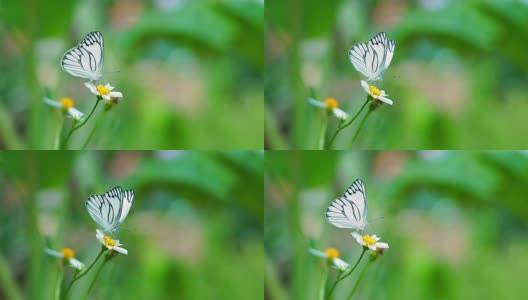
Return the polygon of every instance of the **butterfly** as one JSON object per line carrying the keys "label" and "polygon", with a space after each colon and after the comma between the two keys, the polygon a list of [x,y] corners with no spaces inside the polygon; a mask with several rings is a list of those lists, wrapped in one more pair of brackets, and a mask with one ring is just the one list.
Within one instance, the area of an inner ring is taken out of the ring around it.
{"label": "butterfly", "polygon": [[61,68],[73,76],[86,78],[91,81],[98,80],[102,75],[102,70],[104,61],[103,50],[103,35],[99,32],[89,32],[77,46],[72,48],[65,53],[61,59]]}
{"label": "butterfly", "polygon": [[86,207],[93,220],[101,226],[103,230],[111,233],[115,232],[126,217],[131,207],[134,195],[134,191],[132,189],[128,190],[123,190],[121,187],[117,186],[103,194],[99,194],[91,195],[86,201]]}
{"label": "butterfly", "polygon": [[362,180],[357,178],[346,191],[343,196],[336,199],[330,204],[326,211],[326,218],[329,223],[339,228],[350,228],[357,231],[363,231],[367,224],[366,216],[368,208],[366,190]]}
{"label": "butterfly", "polygon": [[390,64],[395,50],[395,40],[389,40],[385,32],[380,32],[365,43],[358,43],[352,46],[352,47],[349,51],[349,58],[354,67],[370,81],[382,80],[382,75],[386,70]]}

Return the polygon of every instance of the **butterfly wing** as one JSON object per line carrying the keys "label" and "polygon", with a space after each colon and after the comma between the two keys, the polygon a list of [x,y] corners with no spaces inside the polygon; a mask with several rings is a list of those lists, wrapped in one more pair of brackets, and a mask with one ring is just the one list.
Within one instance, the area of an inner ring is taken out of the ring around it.
{"label": "butterfly wing", "polygon": [[130,190],[123,191],[121,204],[121,211],[119,219],[118,225],[123,222],[126,217],[127,216],[132,204],[134,196],[134,192],[131,188]]}
{"label": "butterfly wing", "polygon": [[392,58],[394,54],[395,46],[395,41],[393,40],[387,40],[386,54],[383,71],[382,74],[387,69],[391,62]]}
{"label": "butterfly wing", "polygon": [[104,46],[103,35],[99,32],[90,32],[79,44],[79,45],[67,51],[63,56],[61,60],[61,68],[73,76],[85,78],[92,80],[98,80],[102,75],[102,71],[104,60],[103,52]]}
{"label": "butterfly wing", "polygon": [[[103,194],[91,195],[86,201],[86,207],[92,219],[101,226],[103,230],[111,232],[115,231],[118,225],[122,222],[121,215],[123,207],[122,202],[124,192],[121,187],[115,187]],[[130,207],[128,205],[125,217]]]}
{"label": "butterfly wing", "polygon": [[335,199],[326,210],[326,218],[329,223],[339,228],[350,228],[358,230],[362,230],[367,224],[366,217],[368,209],[366,191],[365,187],[361,179],[356,179],[342,197]]}
{"label": "butterfly wing", "polygon": [[373,75],[372,70],[372,66],[367,64],[368,61],[374,61],[373,57],[375,54],[371,46],[367,43],[356,43],[349,51],[349,58],[354,67],[367,78],[371,78]]}
{"label": "butterfly wing", "polygon": [[389,65],[393,55],[394,54],[395,42],[390,39],[389,41],[385,32],[380,32],[365,43],[356,43],[349,51],[349,58],[356,69],[364,75],[367,79],[372,81],[379,80]]}

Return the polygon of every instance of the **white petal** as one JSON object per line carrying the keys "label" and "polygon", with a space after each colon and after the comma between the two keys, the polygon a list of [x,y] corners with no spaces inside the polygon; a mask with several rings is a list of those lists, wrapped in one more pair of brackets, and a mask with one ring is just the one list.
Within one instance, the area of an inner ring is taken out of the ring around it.
{"label": "white petal", "polygon": [[339,119],[344,121],[345,120],[349,118],[349,115],[345,112],[342,110],[338,108],[335,108],[332,110],[335,116]]}
{"label": "white petal", "polygon": [[106,100],[110,100],[111,99],[110,95],[101,95],[102,98]]}
{"label": "white petal", "polygon": [[121,92],[117,92],[117,91],[115,92],[110,92],[109,95],[111,98],[122,98],[123,96]]}
{"label": "white petal", "polygon": [[46,253],[53,256],[62,258],[64,257],[63,253],[55,251],[51,249],[47,248],[44,249],[45,253]]}
{"label": "white petal", "polygon": [[377,243],[376,242],[375,247],[379,248],[383,248],[385,249],[389,248],[388,244],[386,243]]}
{"label": "white petal", "polygon": [[128,254],[128,251],[125,249],[117,246],[113,246],[115,247],[112,247],[112,250],[119,252],[126,255]]}
{"label": "white petal", "polygon": [[327,108],[327,104],[325,102],[319,101],[315,99],[311,98],[310,99],[309,97],[308,102],[311,104],[317,107],[322,108]]}
{"label": "white petal", "polygon": [[115,87],[112,86],[108,83],[104,86],[111,91],[111,90],[115,88]]}
{"label": "white petal", "polygon": [[69,107],[71,108],[68,108],[68,113],[71,118],[78,121],[82,118],[84,114],[77,109],[73,107]]}
{"label": "white petal", "polygon": [[376,250],[376,249],[375,245],[368,245],[368,248],[372,250]]}
{"label": "white petal", "polygon": [[78,260],[74,258],[70,258],[69,260],[69,264],[73,267],[78,270],[82,270],[84,268],[84,264]]}
{"label": "white petal", "polygon": [[104,241],[104,235],[102,231],[98,229],[96,229],[96,238],[104,245],[106,245]]}
{"label": "white petal", "polygon": [[99,92],[97,90],[95,85],[90,82],[85,82],[84,85],[94,94],[99,95]]}
{"label": "white petal", "polygon": [[313,248],[310,248],[309,251],[309,253],[315,256],[323,258],[327,258],[329,256],[324,252],[320,251]]}
{"label": "white petal", "polygon": [[394,104],[393,103],[393,101],[385,97],[380,95],[377,99],[381,101],[390,105]]}
{"label": "white petal", "polygon": [[334,258],[333,261],[334,266],[338,269],[342,271],[346,271],[344,270],[348,269],[349,265],[348,263],[339,258]]}
{"label": "white petal", "polygon": [[363,88],[367,94],[371,94],[370,92],[368,83],[363,80],[361,80],[361,84]]}
{"label": "white petal", "polygon": [[351,234],[355,239],[359,241],[360,240],[362,240],[362,236],[358,233],[356,232],[352,232]]}
{"label": "white petal", "polygon": [[62,103],[53,100],[48,98],[44,98],[43,102],[44,101],[47,104],[53,107],[60,108],[62,108]]}
{"label": "white petal", "polygon": [[371,237],[376,241],[380,240],[382,238],[377,237],[377,235],[372,235]]}

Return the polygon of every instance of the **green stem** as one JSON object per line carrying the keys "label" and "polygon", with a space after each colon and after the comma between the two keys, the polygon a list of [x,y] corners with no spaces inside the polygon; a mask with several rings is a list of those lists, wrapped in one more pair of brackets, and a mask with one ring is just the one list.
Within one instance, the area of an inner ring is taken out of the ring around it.
{"label": "green stem", "polygon": [[350,271],[343,276],[341,276],[345,273],[341,273],[340,275],[334,283],[330,290],[328,294],[327,299],[331,299],[330,298],[338,283],[346,278],[351,275],[358,265],[365,253],[368,248],[367,247],[363,247],[363,250],[359,258],[355,264],[350,270]]}
{"label": "green stem", "polygon": [[11,115],[7,112],[2,104],[6,103],[4,99],[0,99],[0,137],[5,145],[7,150],[15,150],[24,149],[23,144],[15,129],[13,125],[14,123]]}
{"label": "green stem", "polygon": [[351,299],[360,283],[366,272],[366,271],[372,262],[372,260],[368,260],[368,261],[363,268],[356,281],[353,288],[352,289],[347,298],[349,300]]}
{"label": "green stem", "polygon": [[349,142],[348,147],[349,148],[351,149],[355,142],[368,117],[373,110],[372,105],[371,107],[367,113],[363,118],[360,123],[351,141]]}
{"label": "green stem", "polygon": [[0,287],[2,291],[2,295],[8,299],[17,300],[23,300],[22,292],[15,281],[15,279],[9,264],[0,252]]}
{"label": "green stem", "polygon": [[269,149],[282,150],[290,148],[281,133],[278,127],[278,121],[269,108],[265,107],[265,121],[264,119],[265,133],[266,145],[263,146]]}
{"label": "green stem", "polygon": [[65,117],[61,116],[59,123],[57,126],[54,140],[53,147],[54,150],[58,150],[60,147],[61,133],[63,128],[64,122],[64,118]]}
{"label": "green stem", "polygon": [[87,299],[88,296],[97,279],[98,278],[101,271],[105,265],[109,260],[110,258],[107,256],[103,262],[100,266],[95,275],[87,290],[86,291],[85,295],[84,295],[83,299]]}
{"label": "green stem", "polygon": [[266,257],[264,262],[265,264],[264,268],[265,274],[264,278],[266,283],[266,290],[270,295],[270,299],[279,300],[287,300],[288,298],[287,293],[281,283],[281,281],[275,269],[273,264],[270,259]]}
{"label": "green stem", "polygon": [[319,300],[324,300],[325,298],[325,292],[326,286],[329,270],[328,265],[325,265],[322,278],[321,280],[321,284],[319,294]]}
{"label": "green stem", "polygon": [[306,97],[305,92],[304,83],[301,76],[301,65],[302,67],[300,52],[301,44],[301,40],[303,37],[304,28],[302,20],[303,20],[303,13],[304,1],[300,0],[292,0],[288,2],[288,12],[290,13],[287,24],[290,33],[289,36],[290,40],[288,48],[288,53],[289,77],[291,81],[292,93],[294,101],[294,109],[292,129],[292,144],[294,149],[302,149],[306,147],[305,140],[305,101]]}
{"label": "green stem", "polygon": [[85,119],[85,120],[76,126],[73,124],[65,139],[64,139],[60,148],[63,149],[65,149],[68,143],[71,136],[72,136],[73,132],[85,125],[91,117],[95,111],[98,105],[102,98],[99,96],[97,96],[97,100],[94,106],[89,114]]}
{"label": "green stem", "polygon": [[325,143],[325,139],[328,126],[328,112],[325,112],[323,119],[323,122],[319,139],[318,149],[320,150],[324,150]]}
{"label": "green stem", "polygon": [[61,291],[63,279],[64,273],[64,266],[62,263],[60,266],[59,272],[57,277],[57,281],[55,291],[55,298],[56,300],[60,300],[61,298]]}
{"label": "green stem", "polygon": [[340,123],[340,124],[329,141],[326,146],[326,149],[330,149],[331,150],[332,145],[339,132],[345,128],[351,125],[356,119],[364,109],[370,100],[370,95],[369,97],[368,95],[366,100],[358,112],[347,122],[343,124],[344,123]]}
{"label": "green stem", "polygon": [[70,283],[69,284],[65,292],[65,296],[67,296],[74,282],[86,275],[95,264],[101,256],[106,249],[103,247],[101,250],[101,251],[96,258],[92,263],[82,274],[78,273],[76,273],[74,277]]}
{"label": "green stem", "polygon": [[85,149],[89,143],[99,125],[107,110],[106,107],[101,113],[95,123],[89,135],[85,141],[81,149],[81,150],[85,150]]}

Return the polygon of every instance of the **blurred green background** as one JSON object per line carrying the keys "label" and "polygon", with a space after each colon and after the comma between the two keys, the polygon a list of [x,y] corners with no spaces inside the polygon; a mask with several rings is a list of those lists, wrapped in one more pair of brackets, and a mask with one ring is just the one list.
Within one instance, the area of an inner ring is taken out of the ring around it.
{"label": "blurred green background", "polygon": [[[102,245],[95,239],[95,230],[98,226],[90,217],[85,208],[85,200],[91,194],[104,192],[117,185],[135,190],[135,198],[130,212],[116,236],[128,251],[128,255],[119,255],[104,267],[88,299],[261,299],[263,294],[263,177],[264,155],[261,151],[204,152],[174,151],[137,152],[133,151],[112,152],[92,151],[10,151],[0,153],[0,219],[2,223],[0,231],[0,299],[51,299],[57,278],[58,260],[45,254],[42,249],[47,246],[58,250],[64,247],[72,247],[77,253],[77,258],[88,265],[95,259]],[[73,286],[72,299],[80,299],[94,275],[94,269]],[[68,283],[73,271],[68,268],[65,274]]]}
{"label": "blurred green background", "polygon": [[[528,153],[508,151],[478,152],[462,151],[425,151],[413,152],[391,151],[376,152],[372,151],[267,151],[265,159],[265,231],[264,236],[266,259],[265,291],[268,299],[317,299],[322,271],[322,260],[308,255],[308,247],[324,248],[337,247],[341,252],[341,257],[351,263],[355,263],[361,252],[361,248],[350,234],[351,230],[336,228],[326,222],[324,212],[332,200],[342,195],[355,178],[362,178],[367,190],[369,205],[368,218],[371,222],[365,233],[379,235],[390,247],[368,270],[355,295],[358,299],[523,299],[528,290],[525,274],[528,269],[528,202],[526,198],[528,183]],[[356,272],[337,286],[336,299],[344,299],[355,282]],[[331,283],[337,272],[331,271]],[[367,262],[363,259],[358,270]]]}
{"label": "blurred green background", "polygon": [[[308,95],[320,99],[333,97],[340,101],[341,107],[350,114],[356,113],[365,100],[365,94],[360,85],[360,73],[355,70],[348,58],[348,50],[357,42],[366,41],[379,32],[384,30],[396,43],[395,54],[391,64],[378,86],[386,91],[394,101],[394,106],[384,105],[370,116],[359,137],[356,148],[369,149],[524,149],[528,143],[528,136],[518,134],[526,128],[528,56],[525,51],[528,40],[528,6],[525,1],[487,1],[473,0],[461,1],[433,0],[405,1],[399,0],[377,1],[345,0],[340,1],[287,0],[266,2],[265,53],[266,149],[312,149],[316,148],[321,124],[321,112],[306,103]],[[357,127],[357,122],[339,134],[335,147],[342,150],[351,139]],[[332,133],[337,124],[335,118],[327,130]]]}
{"label": "blurred green background", "polygon": [[[263,149],[263,40],[264,6],[262,1],[240,0],[110,1],[1,1],[0,7],[0,149],[50,149],[60,116],[41,101],[45,95],[54,99],[70,96],[85,115],[92,109],[95,98],[84,86],[85,79],[73,77],[60,68],[60,59],[67,50],[77,45],[89,31],[101,31],[105,40],[105,57],[104,74],[99,83],[110,83],[124,94],[124,100],[105,117],[89,147],[93,149]],[[79,149],[94,123],[92,118],[87,125],[76,133],[70,145],[71,149]]]}

